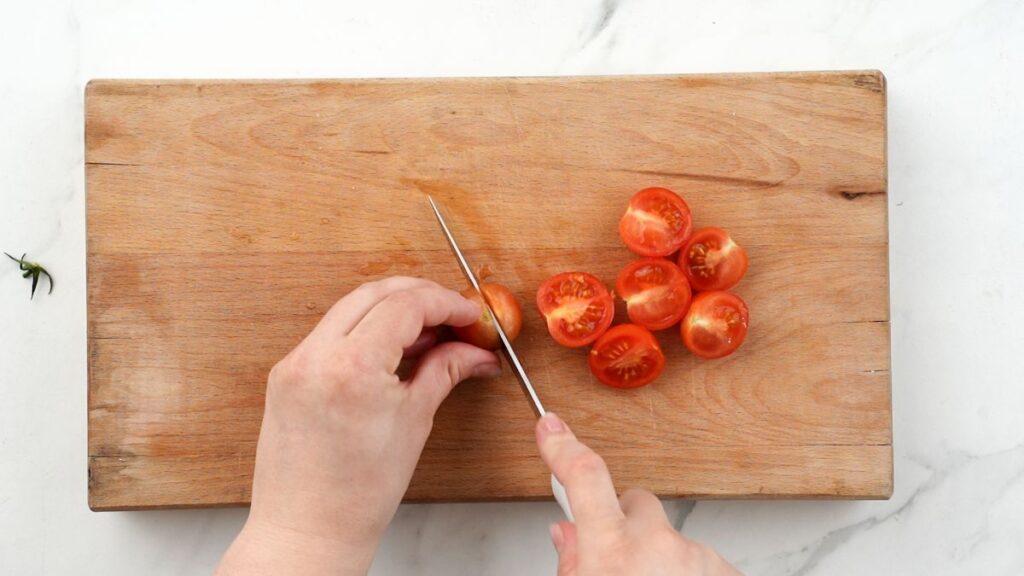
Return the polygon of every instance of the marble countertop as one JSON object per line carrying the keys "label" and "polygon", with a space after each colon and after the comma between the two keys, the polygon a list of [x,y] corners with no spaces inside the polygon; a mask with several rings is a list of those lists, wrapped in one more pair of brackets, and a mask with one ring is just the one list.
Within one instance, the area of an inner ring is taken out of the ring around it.
{"label": "marble countertop", "polygon": [[[671,519],[684,533],[711,544],[750,574],[1020,574],[1024,572],[1024,230],[1024,8],[1019,0],[912,2],[720,2],[625,0],[481,2],[453,1],[307,2],[301,11],[284,2],[55,1],[5,3],[0,21],[0,250],[27,254],[49,266],[59,282],[53,295],[38,294],[32,303],[14,265],[0,269],[0,574],[202,574],[210,571],[245,519],[244,509],[93,514],[86,505],[86,356],[83,149],[83,87],[94,77],[359,77],[612,74],[879,68],[889,78],[892,355],[896,484],[892,500],[877,502],[668,502]],[[560,515],[554,503],[403,506],[381,548],[372,574],[481,575],[552,574],[555,561],[546,526]]]}

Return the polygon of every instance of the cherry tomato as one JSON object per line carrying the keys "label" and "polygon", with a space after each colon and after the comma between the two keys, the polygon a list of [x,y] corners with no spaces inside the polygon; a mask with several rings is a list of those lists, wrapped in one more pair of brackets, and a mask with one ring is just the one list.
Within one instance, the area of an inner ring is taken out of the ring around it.
{"label": "cherry tomato", "polygon": [[[522,325],[522,313],[520,305],[510,290],[503,285],[491,283],[485,283],[480,285],[482,292],[510,341],[515,340],[521,331]],[[489,350],[495,350],[501,347],[501,343],[491,315],[484,306],[480,294],[474,288],[470,287],[461,292],[463,296],[480,304],[483,311],[481,317],[471,325],[451,328],[458,340]]]}
{"label": "cherry tomato", "polygon": [[749,313],[745,303],[733,293],[724,291],[711,291],[697,294],[693,299],[691,306],[681,325],[681,336],[686,347],[696,356],[707,359],[721,358],[734,352],[743,342],[748,331]]}
{"label": "cherry tomato", "polygon": [[667,260],[654,258],[647,258],[634,261],[627,265],[619,275],[616,284],[616,292],[627,304],[628,316],[632,322],[651,330],[662,330],[675,324],[682,319],[689,307],[691,299],[691,290],[684,274],[675,264]]}
{"label": "cherry tomato", "polygon": [[733,241],[727,231],[719,228],[709,227],[696,231],[680,253],[678,262],[693,288],[699,291],[726,290],[737,284],[744,275],[748,266],[748,258],[744,249]]}
{"label": "cherry tomato", "polygon": [[590,274],[582,272],[567,272],[551,277],[540,286],[537,295],[537,306],[546,320],[549,333],[559,344],[569,347],[579,347],[592,343],[608,329],[614,317],[614,302],[609,292],[599,279]]}
{"label": "cherry tomato", "polygon": [[591,372],[603,383],[614,388],[636,388],[653,382],[662,372],[665,366],[665,357],[654,335],[645,328],[632,324],[625,324],[612,327],[596,342],[589,354],[589,365]]}
{"label": "cherry tomato", "polygon": [[628,207],[619,224],[619,233],[626,245],[633,251],[643,256],[656,257],[668,256],[681,248],[690,236],[692,228],[692,220],[689,208],[685,201],[675,193],[665,188],[652,187],[644,189],[638,192],[631,198]]}

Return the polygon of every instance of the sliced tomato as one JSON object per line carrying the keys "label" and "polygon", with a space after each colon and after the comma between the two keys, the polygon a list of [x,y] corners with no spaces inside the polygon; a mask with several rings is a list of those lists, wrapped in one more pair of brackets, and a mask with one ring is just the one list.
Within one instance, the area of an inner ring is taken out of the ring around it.
{"label": "sliced tomato", "polygon": [[668,256],[681,248],[690,236],[692,228],[692,218],[688,205],[679,195],[665,188],[653,187],[641,190],[631,198],[628,207],[619,224],[619,233],[626,245],[633,251],[643,256],[656,257]]}
{"label": "sliced tomato", "polygon": [[590,274],[582,272],[567,272],[552,277],[543,283],[537,294],[537,306],[547,322],[548,331],[558,343],[568,347],[579,347],[592,343],[608,329],[614,317],[614,302],[609,292],[599,279]]}
{"label": "sliced tomato", "polygon": [[662,372],[665,366],[665,357],[654,335],[643,327],[633,324],[625,324],[612,327],[596,342],[589,354],[589,366],[592,373],[603,383],[614,388],[636,388],[653,382]]}
{"label": "sliced tomato", "polygon": [[679,254],[679,266],[685,273],[692,287],[697,291],[726,290],[737,284],[744,275],[748,266],[748,258],[744,249],[733,241],[727,231],[719,228],[709,227],[696,231]]}
{"label": "sliced tomato", "polygon": [[[513,293],[503,285],[492,283],[485,283],[480,286],[484,297],[497,317],[500,324],[510,341],[515,340],[521,331],[522,325],[522,313],[521,308]],[[493,318],[486,307],[482,306],[483,301],[479,293],[474,288],[470,287],[462,292],[462,296],[481,304],[482,314],[480,318],[470,325],[452,328],[457,339],[488,350],[496,350],[502,345],[494,324]]]}
{"label": "sliced tomato", "polygon": [[667,260],[655,258],[647,258],[630,262],[619,275],[616,284],[616,292],[627,304],[627,313],[632,322],[651,330],[662,330],[674,325],[682,319],[689,307],[691,299],[691,289],[683,272],[673,263]]}
{"label": "sliced tomato", "polygon": [[681,325],[681,336],[686,347],[696,356],[707,359],[721,358],[734,352],[743,342],[747,334],[749,321],[749,312],[745,303],[733,293],[724,291],[711,291],[697,294],[693,299],[691,306]]}

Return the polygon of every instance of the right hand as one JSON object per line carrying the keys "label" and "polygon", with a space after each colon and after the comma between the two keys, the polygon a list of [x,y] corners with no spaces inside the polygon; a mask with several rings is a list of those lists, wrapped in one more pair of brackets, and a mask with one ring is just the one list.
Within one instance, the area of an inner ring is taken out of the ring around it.
{"label": "right hand", "polygon": [[617,497],[607,466],[601,457],[577,439],[565,423],[555,414],[549,413],[537,423],[536,434],[542,458],[565,488],[576,522],[562,521],[551,526],[552,540],[559,556],[558,576],[623,575],[733,576],[741,574],[709,547],[683,537],[671,525],[659,500],[650,492],[637,489],[627,490],[621,498]]}

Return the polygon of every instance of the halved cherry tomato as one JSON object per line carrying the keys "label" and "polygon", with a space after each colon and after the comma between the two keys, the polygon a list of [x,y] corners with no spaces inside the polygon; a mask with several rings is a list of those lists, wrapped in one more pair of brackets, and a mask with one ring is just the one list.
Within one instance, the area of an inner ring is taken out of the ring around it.
{"label": "halved cherry tomato", "polygon": [[653,382],[663,371],[665,364],[665,357],[654,335],[645,328],[632,324],[625,324],[612,327],[596,342],[589,354],[589,366],[592,373],[603,383],[614,388],[636,388]]}
{"label": "halved cherry tomato", "polygon": [[686,347],[696,356],[707,359],[721,358],[734,352],[743,342],[748,331],[749,313],[746,304],[734,293],[723,291],[711,291],[697,294],[694,299],[681,325],[681,336]]}
{"label": "halved cherry tomato", "polygon": [[[522,313],[521,308],[513,293],[503,285],[491,283],[485,283],[480,286],[483,294],[497,318],[510,341],[515,340],[521,331],[522,325]],[[488,350],[497,350],[501,345],[500,339],[494,326],[492,317],[484,306],[480,294],[474,288],[470,287],[461,292],[463,296],[481,304],[482,314],[478,320],[468,326],[454,327],[452,329],[457,339]]]}
{"label": "halved cherry tomato", "polygon": [[744,275],[748,266],[748,258],[744,249],[733,241],[727,231],[719,228],[709,227],[696,231],[679,254],[679,266],[686,275],[692,287],[697,291],[726,290],[737,284]]}
{"label": "halved cherry tomato", "polygon": [[567,272],[549,278],[539,289],[537,295],[537,306],[545,318],[549,333],[558,343],[568,347],[579,347],[592,343],[608,329],[614,317],[614,302],[609,292],[599,279],[590,274],[582,272]]}
{"label": "halved cherry tomato", "polygon": [[675,324],[682,319],[689,307],[691,299],[691,289],[683,272],[673,263],[667,260],[654,258],[635,260],[625,267],[619,275],[616,284],[616,292],[627,304],[628,316],[632,322],[651,330],[662,330]]}
{"label": "halved cherry tomato", "polygon": [[692,220],[689,208],[685,201],[675,193],[665,188],[654,187],[641,190],[631,198],[628,207],[619,224],[619,233],[626,245],[633,251],[643,256],[658,257],[668,256],[681,248],[690,236],[692,228]]}

